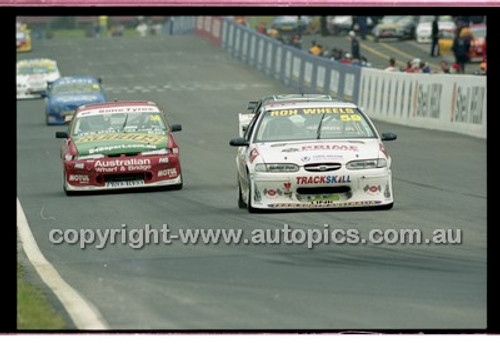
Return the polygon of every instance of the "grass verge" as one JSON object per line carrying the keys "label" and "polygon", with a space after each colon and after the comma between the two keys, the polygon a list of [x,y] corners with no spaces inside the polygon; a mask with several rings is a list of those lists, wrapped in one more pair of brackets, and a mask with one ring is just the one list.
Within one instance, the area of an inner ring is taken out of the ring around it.
{"label": "grass verge", "polygon": [[56,312],[47,299],[39,289],[33,285],[29,284],[24,278],[25,273],[23,267],[19,264],[17,264],[17,330],[61,330],[66,329],[66,323],[64,319],[60,314]]}

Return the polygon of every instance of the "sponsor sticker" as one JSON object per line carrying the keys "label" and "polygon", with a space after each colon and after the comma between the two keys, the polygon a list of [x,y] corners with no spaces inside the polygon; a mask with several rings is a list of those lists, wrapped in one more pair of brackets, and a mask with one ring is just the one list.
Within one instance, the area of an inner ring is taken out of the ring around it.
{"label": "sponsor sticker", "polygon": [[164,177],[173,178],[177,177],[178,173],[176,168],[170,168],[168,169],[159,170],[158,173],[158,177]]}
{"label": "sponsor sticker", "polygon": [[264,195],[265,195],[269,198],[271,198],[278,197],[283,195],[283,191],[281,189],[277,188],[267,188],[263,190]]}
{"label": "sponsor sticker", "polygon": [[259,155],[259,153],[257,149],[255,148],[250,151],[249,160],[250,163],[254,163],[253,162]]}
{"label": "sponsor sticker", "polygon": [[167,139],[164,135],[144,133],[103,133],[89,134],[77,139],[75,142],[76,144],[92,142],[99,141],[130,141],[153,145],[159,144],[167,140]]}
{"label": "sponsor sticker", "polygon": [[68,177],[68,181],[72,182],[87,183],[90,181],[89,176],[80,174],[70,174]]}
{"label": "sponsor sticker", "polygon": [[325,175],[323,176],[297,176],[296,178],[296,182],[298,185],[307,184],[329,184],[352,183],[350,175]]}
{"label": "sponsor sticker", "polygon": [[367,185],[363,188],[364,192],[365,192],[369,194],[374,195],[378,194],[382,191],[382,187],[379,185]]}
{"label": "sponsor sticker", "polygon": [[[289,109],[273,110],[269,113],[271,117],[284,116],[302,115],[331,114],[356,114],[356,108],[336,107],[321,107],[319,108],[311,108]],[[358,114],[356,118],[352,118],[349,116],[343,118],[346,120],[361,120],[361,118]]]}
{"label": "sponsor sticker", "polygon": [[305,145],[301,147],[302,152],[303,151],[311,151],[326,150],[347,151],[354,151],[354,152],[358,151],[358,146],[354,145],[350,145],[328,144],[316,144],[314,145]]}
{"label": "sponsor sticker", "polygon": [[381,201],[357,201],[355,202],[340,202],[334,203],[330,202],[324,203],[284,203],[268,204],[267,206],[271,208],[333,208],[354,207],[358,207],[375,206],[381,204]]}
{"label": "sponsor sticker", "polygon": [[132,180],[130,181],[113,181],[107,182],[105,183],[105,187],[111,188],[130,187],[131,187],[143,185],[146,183],[142,180]]}

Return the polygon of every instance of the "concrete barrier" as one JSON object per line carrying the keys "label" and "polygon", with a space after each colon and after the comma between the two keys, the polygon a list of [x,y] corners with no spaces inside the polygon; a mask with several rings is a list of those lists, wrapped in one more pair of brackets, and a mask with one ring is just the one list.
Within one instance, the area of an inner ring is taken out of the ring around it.
{"label": "concrete barrier", "polygon": [[395,72],[389,72],[368,68],[363,68],[361,73],[360,90],[360,99],[358,103],[372,118],[414,127],[450,131],[482,138],[486,138],[486,122],[487,118],[486,95],[486,78],[482,76],[435,74],[422,74]]}

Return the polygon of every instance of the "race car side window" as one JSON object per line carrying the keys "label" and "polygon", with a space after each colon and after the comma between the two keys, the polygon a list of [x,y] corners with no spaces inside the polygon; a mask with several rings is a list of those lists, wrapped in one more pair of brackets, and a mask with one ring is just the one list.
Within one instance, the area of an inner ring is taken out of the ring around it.
{"label": "race car side window", "polygon": [[245,133],[245,140],[249,141],[252,135],[253,129],[254,131],[255,124],[260,115],[260,112],[254,116],[249,124],[246,132]]}

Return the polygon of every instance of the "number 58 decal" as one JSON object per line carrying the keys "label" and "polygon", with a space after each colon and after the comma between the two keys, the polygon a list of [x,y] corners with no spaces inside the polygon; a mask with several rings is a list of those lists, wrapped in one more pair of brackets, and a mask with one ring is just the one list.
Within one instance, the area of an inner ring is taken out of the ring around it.
{"label": "number 58 decal", "polygon": [[362,116],[353,114],[354,115],[348,115],[344,114],[339,116],[342,121],[361,121],[361,117]]}

